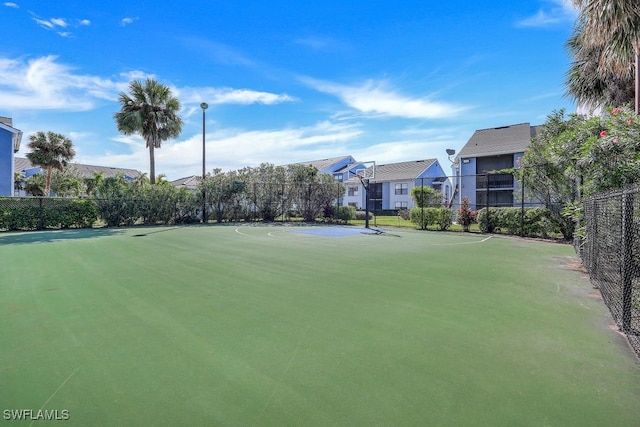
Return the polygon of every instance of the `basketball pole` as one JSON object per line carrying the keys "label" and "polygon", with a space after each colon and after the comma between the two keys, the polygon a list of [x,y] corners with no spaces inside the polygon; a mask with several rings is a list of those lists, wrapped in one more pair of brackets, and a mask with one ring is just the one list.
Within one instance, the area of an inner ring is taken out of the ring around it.
{"label": "basketball pole", "polygon": [[363,178],[361,181],[365,190],[365,228],[369,230],[369,201],[370,203],[369,196],[369,179]]}

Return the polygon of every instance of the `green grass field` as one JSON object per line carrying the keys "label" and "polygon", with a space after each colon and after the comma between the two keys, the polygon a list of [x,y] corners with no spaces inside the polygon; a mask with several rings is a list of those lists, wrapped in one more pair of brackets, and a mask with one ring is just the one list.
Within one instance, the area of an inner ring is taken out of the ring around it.
{"label": "green grass field", "polygon": [[[17,425],[121,426],[125,425],[252,426],[638,426],[640,419],[640,365],[622,337],[610,328],[610,315],[585,276],[567,266],[576,261],[571,246],[471,234],[392,230],[390,235],[319,236],[300,232],[301,226],[193,226],[183,227],[79,230],[0,234],[0,424]],[[69,421],[6,421],[8,411],[23,409],[68,411]]]}

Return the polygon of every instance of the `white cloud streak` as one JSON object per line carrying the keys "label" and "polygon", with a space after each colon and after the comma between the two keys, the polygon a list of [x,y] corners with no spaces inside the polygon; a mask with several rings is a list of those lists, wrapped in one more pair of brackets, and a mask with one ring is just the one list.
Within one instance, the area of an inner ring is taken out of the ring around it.
{"label": "white cloud streak", "polygon": [[0,102],[6,109],[58,109],[64,111],[81,111],[90,109],[94,106],[96,99],[115,99],[117,93],[113,94],[117,86],[113,81],[93,76],[79,75],[74,73],[70,67],[56,62],[56,56],[46,56],[32,59],[27,62],[19,60],[0,58]]}
{"label": "white cloud streak", "polygon": [[536,14],[521,20],[516,23],[516,26],[523,27],[547,27],[555,25],[563,24],[574,21],[578,13],[577,9],[574,5],[572,0],[547,0],[546,3],[552,3],[549,7],[539,9]]}
{"label": "white cloud streak", "polygon": [[[59,63],[56,56],[43,56],[26,61],[17,59],[0,58],[0,104],[7,109],[17,109],[44,110],[57,109],[63,111],[84,111],[92,109],[101,101],[116,101],[119,92],[127,91],[129,82],[135,79],[144,79],[154,76],[138,71],[132,71],[113,79],[75,73],[72,67]],[[294,98],[286,94],[278,94],[247,89],[219,88],[174,88],[175,93],[186,107],[192,104],[198,106],[203,99],[212,104],[261,104],[268,105],[294,101]]]}
{"label": "white cloud streak", "polygon": [[[280,165],[314,159],[332,157],[344,153],[349,143],[361,136],[362,132],[358,126],[322,121],[310,126],[279,129],[252,130],[227,128],[218,130],[207,134],[207,171],[217,168],[225,170],[235,170],[248,166],[257,166],[264,162]],[[156,166],[158,173],[166,174],[171,179],[192,175],[201,170],[202,134],[193,134],[185,139],[165,142],[160,149],[155,151]],[[101,165],[115,165],[144,171],[148,170],[148,153],[143,139],[138,136],[126,136],[118,135],[111,140],[129,147],[127,154],[117,154],[110,152],[97,156],[84,156],[79,151],[76,162]]]}
{"label": "white cloud streak", "polygon": [[3,5],[7,7],[15,8],[18,9],[19,7],[20,6],[13,2],[5,2]]}
{"label": "white cloud streak", "polygon": [[184,104],[194,104],[199,105],[203,100],[212,105],[218,104],[237,104],[244,105],[257,104],[270,105],[296,101],[296,98],[285,94],[277,94],[268,92],[245,89],[221,88],[188,88],[174,88],[175,93]]}
{"label": "white cloud streak", "polygon": [[138,20],[140,18],[136,17],[132,18],[133,17],[125,17],[120,21],[120,25],[122,26],[126,26],[132,24],[133,22]]}
{"label": "white cloud streak", "polygon": [[351,108],[372,117],[389,116],[413,119],[433,119],[449,117],[453,117],[470,108],[465,106],[433,101],[426,97],[418,98],[403,95],[388,87],[385,81],[377,82],[371,80],[357,86],[350,86],[329,82],[308,78],[301,78],[302,82],[318,91],[334,95]]}

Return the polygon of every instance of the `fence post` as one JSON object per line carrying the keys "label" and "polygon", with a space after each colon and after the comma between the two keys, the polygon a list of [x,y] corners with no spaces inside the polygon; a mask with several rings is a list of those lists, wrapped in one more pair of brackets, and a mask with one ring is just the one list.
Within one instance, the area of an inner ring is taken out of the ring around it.
{"label": "fence post", "polygon": [[[587,266],[589,273],[593,275],[595,278],[599,278],[600,272],[598,267],[599,247],[601,247],[595,243],[600,240],[598,222],[599,215],[598,210],[598,205],[594,197],[588,202],[591,206],[591,214],[589,218],[585,212],[584,218],[586,229],[586,238],[589,239],[589,252],[588,266]],[[592,226],[588,226],[590,222]]]}
{"label": "fence post", "polygon": [[44,210],[43,203],[44,197],[40,197],[39,200],[39,215],[38,230],[43,230],[44,226]]}
{"label": "fence post", "polygon": [[425,230],[426,229],[426,225],[424,221],[425,198],[424,187],[424,178],[421,178],[421,190],[419,194],[420,194],[421,216],[421,230]]}
{"label": "fence post", "polygon": [[524,202],[525,192],[525,169],[522,170],[521,191],[521,210],[520,231],[520,236],[524,238],[525,210]]}
{"label": "fence post", "polygon": [[632,290],[633,286],[632,280],[633,254],[632,256],[633,236],[633,225],[634,195],[629,191],[624,191],[623,196],[623,219],[622,248],[623,254],[622,277],[622,291],[623,295],[622,300],[622,327],[623,331],[627,332],[631,331]]}

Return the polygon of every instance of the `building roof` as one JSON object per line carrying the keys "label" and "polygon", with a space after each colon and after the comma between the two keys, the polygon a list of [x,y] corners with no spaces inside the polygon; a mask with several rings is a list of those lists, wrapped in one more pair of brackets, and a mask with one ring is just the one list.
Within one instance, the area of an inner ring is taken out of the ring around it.
{"label": "building roof", "polygon": [[[112,167],[89,165],[77,163],[71,163],[83,178],[93,178],[95,173],[102,173],[104,178],[115,177],[118,173],[130,178],[136,178],[142,174],[141,172],[134,169]],[[22,172],[29,169],[38,167],[34,165],[26,158],[15,157],[14,160],[14,167],[16,172]]]}
{"label": "building roof", "polygon": [[177,179],[178,180],[171,181],[171,184],[176,187],[195,188],[198,184],[200,182],[201,178],[200,176],[192,175],[193,176],[189,176]]}
{"label": "building roof", "polygon": [[[436,159],[424,159],[422,160],[418,160],[385,164],[376,164],[375,167],[374,178],[369,181],[371,182],[383,182],[405,180],[412,180],[416,179],[427,169],[437,161]],[[352,177],[347,181],[355,181],[359,178]]]}
{"label": "building roof", "polygon": [[472,136],[459,153],[457,158],[470,157],[481,157],[525,152],[533,137],[537,135],[539,126],[532,126],[528,123],[523,123],[507,126],[478,130],[476,130]]}
{"label": "building roof", "polygon": [[[308,161],[296,163],[297,164],[308,166],[313,166],[321,172],[333,165],[342,161],[349,159],[350,164],[353,156],[348,156],[343,156],[317,160]],[[331,171],[334,172],[336,171]]]}

